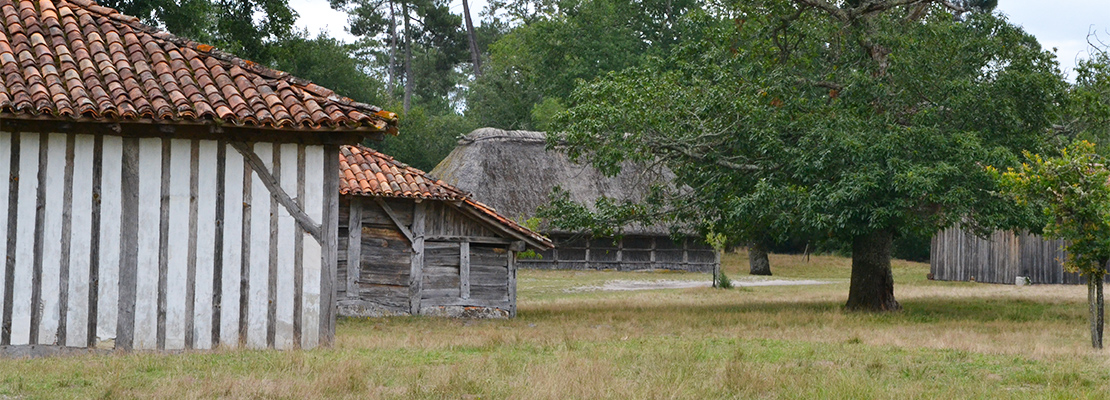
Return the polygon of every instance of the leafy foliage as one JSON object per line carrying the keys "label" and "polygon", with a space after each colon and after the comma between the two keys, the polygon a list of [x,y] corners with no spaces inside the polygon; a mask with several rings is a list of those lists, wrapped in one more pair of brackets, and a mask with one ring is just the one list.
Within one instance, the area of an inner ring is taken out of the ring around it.
{"label": "leafy foliage", "polygon": [[1015,166],[1021,150],[1037,151],[1048,143],[1048,129],[1058,114],[1066,91],[1053,54],[1043,51],[1034,38],[998,15],[978,11],[955,17],[944,5],[906,7],[890,1],[841,8],[822,1],[764,0],[695,13],[686,25],[703,27],[705,40],[680,44],[665,59],[605,76],[576,89],[558,123],[564,128],[552,141],[566,140],[571,158],[583,158],[611,174],[626,160],[664,162],[691,191],[671,200],[671,208],[690,210],[692,219],[737,239],[759,232],[802,232],[849,241],[870,240],[890,244],[882,235],[925,234],[963,220],[981,230],[1022,220],[1028,214],[995,192],[998,184],[981,165]]}
{"label": "leafy foliage", "polygon": [[291,36],[297,15],[288,5],[289,0],[103,0],[99,4],[117,9],[125,14],[139,17],[144,23],[163,28],[172,33],[210,44],[236,55],[259,63],[268,64],[275,60],[273,44]]}
{"label": "leafy foliage", "polygon": [[1045,158],[1040,155],[1026,152],[1027,162],[1017,169],[1010,168],[1004,173],[992,168],[987,169],[998,177],[1006,189],[1021,202],[1038,209],[1044,216],[1044,236],[1067,240],[1066,248],[1068,256],[1063,265],[1070,272],[1078,272],[1091,279],[1101,279],[1105,272],[1105,262],[1110,259],[1110,185],[1110,171],[1106,167],[1107,160],[1096,152],[1096,145],[1086,141],[1078,141],[1060,151],[1058,156]]}
{"label": "leafy foliage", "polygon": [[467,115],[479,125],[511,129],[543,129],[548,127],[545,111],[557,102],[568,97],[581,80],[591,80],[606,73],[640,65],[651,56],[663,54],[671,47],[685,39],[683,31],[678,22],[685,13],[701,4],[699,0],[643,0],[630,2],[621,0],[594,0],[528,1],[492,1],[490,11],[505,10],[509,18],[520,24],[489,46],[490,60],[485,65],[485,75],[473,82],[467,101]]}

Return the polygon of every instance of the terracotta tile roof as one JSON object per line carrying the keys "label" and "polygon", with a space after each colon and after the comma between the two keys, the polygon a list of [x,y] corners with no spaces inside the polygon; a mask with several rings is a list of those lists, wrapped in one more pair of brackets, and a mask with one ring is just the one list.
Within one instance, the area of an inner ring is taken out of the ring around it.
{"label": "terracotta tile roof", "polygon": [[0,29],[0,110],[9,117],[20,118],[92,119],[96,121],[206,122],[279,129],[334,129],[396,132],[396,115],[373,106],[356,102],[317,85],[230,55],[206,45],[180,38],[140,23],[138,19],[86,0],[0,0],[0,16],[4,21],[4,29]]}
{"label": "terracotta tile roof", "polygon": [[342,145],[339,154],[340,193],[344,195],[358,195],[376,197],[386,197],[457,201],[495,220],[503,226],[532,240],[537,247],[553,248],[552,242],[544,236],[520,225],[516,222],[500,215],[494,209],[471,198],[471,194],[432,177],[425,172],[402,163],[389,156],[360,145]]}

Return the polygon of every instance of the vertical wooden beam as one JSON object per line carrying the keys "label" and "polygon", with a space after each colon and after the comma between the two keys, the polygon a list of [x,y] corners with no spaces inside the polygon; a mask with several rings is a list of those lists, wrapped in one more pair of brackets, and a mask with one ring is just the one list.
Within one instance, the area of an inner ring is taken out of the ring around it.
{"label": "vertical wooden beam", "polygon": [[[119,214],[118,229],[120,236],[117,252],[120,261],[116,293],[118,297],[116,316],[117,325],[114,333],[115,349],[130,349],[134,347],[134,339],[136,312],[138,256],[139,202],[140,183],[139,162],[139,139],[135,138],[122,139],[120,144],[121,170]],[[101,237],[108,238],[111,226],[104,226]],[[109,153],[109,141],[105,138],[105,153]],[[105,193],[108,194],[109,188],[105,187]],[[104,183],[109,182],[106,176]],[[105,209],[106,217],[109,212]]]}
{"label": "vertical wooden beam", "polygon": [[507,284],[509,304],[509,311],[510,317],[515,317],[517,308],[517,277],[516,252],[510,252],[508,259],[508,280]]}
{"label": "vertical wooden beam", "polygon": [[323,196],[325,207],[323,211],[322,235],[323,255],[320,277],[320,299],[319,306],[321,310],[320,321],[321,326],[320,343],[330,346],[334,342],[337,304],[336,303],[338,236],[339,163],[338,165],[339,149],[337,145],[324,146],[323,179],[324,184]]}
{"label": "vertical wooden beam", "polygon": [[413,316],[419,314],[423,282],[422,276],[424,261],[425,210],[426,206],[422,201],[414,204],[413,222],[411,230],[413,237],[411,245],[413,253],[411,261],[410,280],[410,312]]}
{"label": "vertical wooden beam", "polygon": [[[74,168],[73,164],[75,153],[75,135],[66,135],[64,156],[65,155],[62,189],[62,218],[59,239],[60,243],[59,254],[59,285],[56,289],[59,295],[58,304],[58,316],[55,334],[55,344],[62,346],[66,346],[68,342],[67,337],[68,332],[69,302],[73,290],[77,288],[77,285],[71,285],[71,279],[80,279],[81,274],[87,274],[88,270],[86,266],[83,271],[72,271],[75,276],[71,276],[71,247],[74,239],[72,233],[73,198]],[[87,305],[76,310],[74,314],[83,314],[87,309]],[[87,196],[91,189],[85,188],[84,192]],[[86,150],[91,150],[91,145]],[[87,170],[91,172],[91,167]]]}
{"label": "vertical wooden beam", "polygon": [[618,247],[616,253],[617,270],[625,270],[623,263],[623,245],[625,241],[625,237],[621,237],[617,242]]}
{"label": "vertical wooden beam", "polygon": [[[86,346],[95,347],[99,345],[98,334],[100,322],[101,309],[115,307],[115,303],[107,304],[100,304],[104,299],[100,298],[101,288],[101,279],[106,277],[109,273],[100,271],[103,260],[103,255],[100,251],[101,241],[100,233],[103,222],[102,214],[103,206],[103,178],[106,167],[104,157],[104,140],[102,135],[94,136],[92,151],[92,186],[90,194],[91,207],[90,230],[90,254],[89,267],[88,320],[86,325],[88,342]],[[118,265],[112,265],[104,269],[118,269]]]}
{"label": "vertical wooden beam", "polygon": [[463,299],[470,299],[470,243],[466,241],[459,242],[460,256],[460,297]]}
{"label": "vertical wooden beam", "polygon": [[16,248],[18,232],[17,227],[19,203],[20,171],[21,158],[20,153],[20,135],[16,133],[11,133],[10,138],[5,136],[4,142],[10,140],[10,160],[7,176],[7,206],[5,210],[7,214],[5,219],[6,229],[5,251],[3,275],[3,291],[0,310],[0,345],[7,345],[11,344],[14,281]]}
{"label": "vertical wooden beam", "polygon": [[348,241],[346,271],[347,282],[346,283],[346,292],[347,298],[356,299],[360,296],[358,285],[361,269],[360,263],[361,259],[361,235],[363,199],[359,196],[351,196],[349,203],[348,234]]}
{"label": "vertical wooden beam", "polygon": [[31,276],[30,281],[31,297],[30,301],[29,344],[42,344],[39,340],[39,332],[42,319],[43,306],[42,301],[42,274],[45,215],[46,179],[50,167],[49,158],[49,147],[48,140],[49,134],[39,135],[39,152],[38,156],[39,168],[37,172],[39,186],[35,190],[34,200],[35,208],[34,227],[32,241],[33,256],[31,263]]}
{"label": "vertical wooden beam", "polygon": [[271,162],[267,170],[271,172],[271,176],[274,180],[274,186],[267,187],[270,191],[270,211],[269,215],[270,223],[269,247],[267,291],[268,305],[267,310],[266,339],[267,347],[276,348],[277,314],[277,309],[279,302],[277,276],[280,262],[279,249],[281,232],[280,221],[281,208],[274,193],[274,188],[281,189],[281,177],[282,169],[280,145],[275,143],[272,147]]}
{"label": "vertical wooden beam", "polygon": [[[294,285],[294,302],[293,307],[294,319],[293,334],[294,346],[299,348],[303,347],[303,340],[304,314],[303,310],[304,280],[304,230],[298,229],[295,234],[294,267],[293,279]],[[297,149],[297,173],[296,184],[297,188],[296,201],[302,210],[307,210],[305,203],[305,181],[306,177],[305,164],[305,146],[298,144]],[[319,220],[319,216],[313,216],[314,220]]]}

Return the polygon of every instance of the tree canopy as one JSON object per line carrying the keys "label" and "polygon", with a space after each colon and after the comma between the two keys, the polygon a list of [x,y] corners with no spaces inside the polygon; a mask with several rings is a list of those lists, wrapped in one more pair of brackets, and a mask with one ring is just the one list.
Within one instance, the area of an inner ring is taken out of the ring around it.
{"label": "tree canopy", "polygon": [[983,165],[1014,166],[1023,150],[1038,151],[1046,145],[1067,89],[1052,53],[1044,51],[1033,37],[995,13],[967,10],[953,3],[938,1],[874,1],[838,4],[819,0],[763,0],[711,7],[689,16],[688,25],[702,28],[705,40],[683,43],[659,59],[579,86],[570,98],[568,111],[559,118],[560,133],[551,140],[565,142],[572,158],[584,157],[602,170],[615,172],[623,160],[660,161],[676,172],[676,181],[693,191],[673,201],[672,210],[695,210],[703,226],[716,232],[751,232],[770,228],[776,232],[808,232],[852,242],[853,268],[848,309],[897,310],[890,267],[891,238],[913,232],[930,232],[958,222],[980,227],[999,226],[1022,215],[1021,209],[996,192],[997,182],[983,169]]}

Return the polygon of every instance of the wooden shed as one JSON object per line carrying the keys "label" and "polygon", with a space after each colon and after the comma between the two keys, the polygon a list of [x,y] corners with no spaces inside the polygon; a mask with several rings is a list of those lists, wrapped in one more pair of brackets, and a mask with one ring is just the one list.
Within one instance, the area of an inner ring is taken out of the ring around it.
{"label": "wooden shed", "polygon": [[1067,256],[1064,250],[1065,241],[1047,239],[1038,235],[1005,231],[997,231],[987,238],[981,238],[968,231],[954,227],[937,233],[932,239],[930,257],[930,275],[932,279],[947,281],[970,281],[990,283],[1015,284],[1019,277],[1027,278],[1029,283],[1040,284],[1085,284],[1086,280],[1077,273],[1069,273],[1064,270],[1063,263]]}
{"label": "wooden shed", "polygon": [[0,232],[6,232],[6,245],[0,246],[0,345],[5,349],[84,347],[127,349],[207,349],[217,347],[310,348],[331,342],[334,334],[334,300],[339,198],[338,145],[396,130],[396,116],[376,107],[351,101],[316,85],[144,25],[134,18],[85,0],[0,0],[0,12],[7,23],[0,36],[0,174],[11,179],[0,187]]}
{"label": "wooden shed", "polygon": [[425,173],[363,146],[342,146],[339,153],[340,198],[338,298],[339,314],[345,316],[429,315],[479,317],[513,317],[516,311],[516,253],[528,247],[541,251],[550,249],[553,245],[548,239],[502,216],[472,198],[470,194],[430,177]]}
{"label": "wooden shed", "polygon": [[[537,208],[549,202],[549,195],[556,186],[568,191],[575,202],[592,205],[601,195],[623,201],[638,201],[648,194],[652,185],[674,178],[670,171],[627,162],[616,177],[607,177],[592,166],[573,163],[564,153],[546,150],[546,136],[544,132],[510,131],[482,127],[459,140],[458,145],[430,174],[461,189],[469,191],[502,214],[515,219],[527,219],[535,216]],[[539,230],[552,239],[556,247],[540,253],[541,257],[519,260],[521,268],[556,269],[601,269],[634,270],[666,269],[702,272],[712,272],[719,264],[719,254],[700,237],[688,235],[675,240],[668,226],[624,226],[620,237],[591,237],[587,234],[556,229],[542,223]]]}

